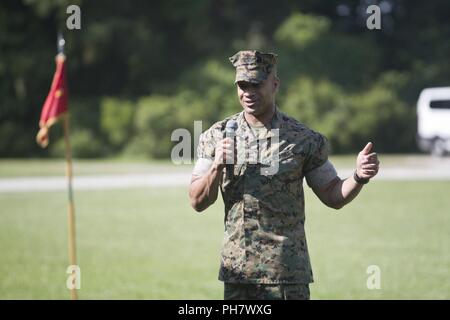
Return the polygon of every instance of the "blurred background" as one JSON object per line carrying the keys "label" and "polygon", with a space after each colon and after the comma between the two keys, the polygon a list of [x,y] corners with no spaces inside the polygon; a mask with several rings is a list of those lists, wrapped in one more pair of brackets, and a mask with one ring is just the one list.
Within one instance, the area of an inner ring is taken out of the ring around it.
{"label": "blurred background", "polygon": [[[183,127],[192,130],[194,120],[204,120],[204,128],[221,118],[240,111],[233,84],[234,70],[227,58],[242,49],[254,49],[275,52],[279,55],[279,72],[282,82],[278,103],[281,109],[329,137],[334,153],[356,152],[365,141],[373,139],[379,152],[400,153],[416,151],[416,102],[423,87],[449,86],[450,62],[450,23],[448,19],[450,4],[444,0],[427,3],[420,1],[294,1],[290,0],[264,1],[199,0],[195,1],[88,1],[6,1],[1,2],[0,119],[0,157],[38,157],[61,156],[63,152],[62,135],[55,132],[49,149],[41,150],[34,141],[41,107],[49,89],[53,72],[57,30],[63,30],[66,40],[74,155],[78,157],[109,157],[123,154],[142,157],[169,158],[173,143],[167,138],[175,128]],[[81,9],[81,30],[68,31],[65,27],[67,16],[66,9],[69,4],[78,4]],[[382,14],[381,30],[367,30],[367,5],[379,3]]]}
{"label": "blurred background", "polygon": [[[234,70],[227,58],[239,50],[253,49],[278,53],[281,87],[277,100],[281,110],[329,137],[333,158],[341,176],[351,173],[356,154],[371,140],[382,161],[380,175],[356,201],[336,215],[307,191],[308,236],[316,282],[312,288],[312,298],[388,298],[450,298],[449,212],[450,160],[418,154],[416,104],[423,88],[450,86],[450,3],[446,0],[429,1],[383,0],[296,1],[176,0],[146,1],[2,0],[0,6],[0,159],[0,298],[65,299],[70,295],[65,287],[67,252],[63,133],[60,124],[52,127],[48,149],[40,149],[35,141],[42,105],[47,95],[55,68],[56,40],[58,29],[65,33],[72,145],[74,158],[78,250],[82,276],[81,298],[221,299],[223,290],[217,278],[223,223],[223,205],[220,200],[204,215],[196,215],[189,206],[187,191],[191,166],[174,166],[169,159],[174,143],[169,139],[174,129],[183,127],[193,132],[195,119],[203,121],[203,130],[224,117],[241,111],[233,83]],[[379,264],[383,277],[381,290],[366,289],[366,267]],[[81,29],[68,31],[66,8],[73,3],[81,7]],[[366,8],[373,3],[381,9],[381,30],[368,30]]]}

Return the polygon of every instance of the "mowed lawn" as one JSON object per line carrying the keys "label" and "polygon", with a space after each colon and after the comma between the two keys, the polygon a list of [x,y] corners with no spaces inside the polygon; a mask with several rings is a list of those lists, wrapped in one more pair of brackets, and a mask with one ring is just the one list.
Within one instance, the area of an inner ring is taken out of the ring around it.
{"label": "mowed lawn", "polygon": [[[317,200],[306,186],[307,234],[315,280],[311,287],[311,299],[450,299],[450,293],[450,182],[404,182],[372,181],[363,191],[358,199],[339,211],[328,209]],[[190,209],[186,188],[138,188],[102,191],[79,191],[75,193],[76,204],[78,261],[81,268],[81,289],[78,296],[82,299],[223,299],[223,284],[217,280],[220,249],[223,231],[223,205],[221,200],[201,215]],[[69,299],[69,292],[66,288],[67,242],[66,192],[33,192],[29,193],[0,193],[0,299]],[[381,271],[381,289],[369,290],[365,284],[369,275],[365,272],[370,265],[378,265]]]}
{"label": "mowed lawn", "polygon": [[[73,169],[76,175],[126,174],[141,173],[161,173],[183,171],[188,167],[193,168],[189,165],[183,165],[179,166],[175,165],[169,160],[127,159],[129,158],[113,158],[109,159],[75,159],[73,163]],[[0,159],[0,178],[25,177],[48,176],[60,176],[65,173],[65,159]],[[394,166],[410,165],[415,162],[418,166],[429,163],[429,156],[421,154],[407,156],[403,155],[394,155],[390,154],[381,156],[383,168]],[[352,155],[334,155],[329,158],[337,168],[353,168],[355,163],[355,157]]]}

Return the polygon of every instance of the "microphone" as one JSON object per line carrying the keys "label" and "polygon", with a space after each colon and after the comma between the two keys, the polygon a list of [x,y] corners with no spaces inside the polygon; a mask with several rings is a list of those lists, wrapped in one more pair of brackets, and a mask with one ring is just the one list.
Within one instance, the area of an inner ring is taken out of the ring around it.
{"label": "microphone", "polygon": [[[235,144],[236,131],[238,127],[237,121],[233,120],[229,120],[226,125],[225,132],[226,137],[232,139],[234,143],[234,147],[233,154],[233,156],[236,151]],[[232,178],[234,174],[234,165],[232,164],[226,164],[226,175],[228,179],[232,179]],[[234,163],[234,158],[233,161]]]}

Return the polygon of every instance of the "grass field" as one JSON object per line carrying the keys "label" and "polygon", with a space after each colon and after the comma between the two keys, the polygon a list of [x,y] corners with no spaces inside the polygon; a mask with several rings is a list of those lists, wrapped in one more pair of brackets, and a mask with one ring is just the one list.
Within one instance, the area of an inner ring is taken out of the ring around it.
{"label": "grass field", "polygon": [[[365,188],[359,198],[339,211],[328,209],[306,187],[307,234],[315,280],[311,287],[311,299],[450,299],[450,247],[450,182],[404,182],[374,181]],[[78,296],[82,299],[222,299],[223,287],[217,279],[223,228],[223,205],[220,200],[203,214],[197,214],[189,206],[186,188],[161,188],[85,191],[76,191],[77,236],[78,260],[81,270],[81,289]],[[27,193],[0,193],[0,299],[69,299],[69,293],[66,288],[67,246],[66,192],[31,192]],[[368,290],[366,286],[368,265],[378,265],[381,270],[381,290]]]}
{"label": "grass field", "polygon": [[[175,170],[185,170],[187,165],[175,166],[168,160],[152,160],[117,158],[111,159],[94,160],[86,159],[76,159],[74,162],[74,172],[78,175],[108,174],[137,173],[173,172]],[[65,167],[65,163],[64,159],[0,159],[0,177],[43,176],[59,176],[64,174]],[[401,155],[387,155],[379,154],[383,167],[397,166],[413,162],[422,162],[430,158],[427,154],[419,154],[407,156]],[[355,156],[338,155],[329,157],[337,168],[352,168],[355,164]]]}
{"label": "grass field", "polygon": [[[83,159],[76,159],[73,163],[73,169],[76,175],[111,174],[147,173],[173,172],[175,170],[184,170],[187,166],[174,166],[169,160],[152,160],[152,161],[121,159],[116,159],[95,160]],[[37,176],[59,176],[64,175],[66,163],[64,159],[10,159],[0,159],[0,176],[5,178],[10,177]]]}

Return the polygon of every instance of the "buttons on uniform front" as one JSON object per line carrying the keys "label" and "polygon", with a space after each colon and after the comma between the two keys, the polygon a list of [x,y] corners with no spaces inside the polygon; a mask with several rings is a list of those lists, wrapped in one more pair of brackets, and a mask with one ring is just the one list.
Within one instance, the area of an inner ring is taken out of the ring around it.
{"label": "buttons on uniform front", "polygon": [[244,230],[245,236],[245,245],[246,247],[251,245],[252,241],[251,240],[251,231],[249,229],[245,228]]}

